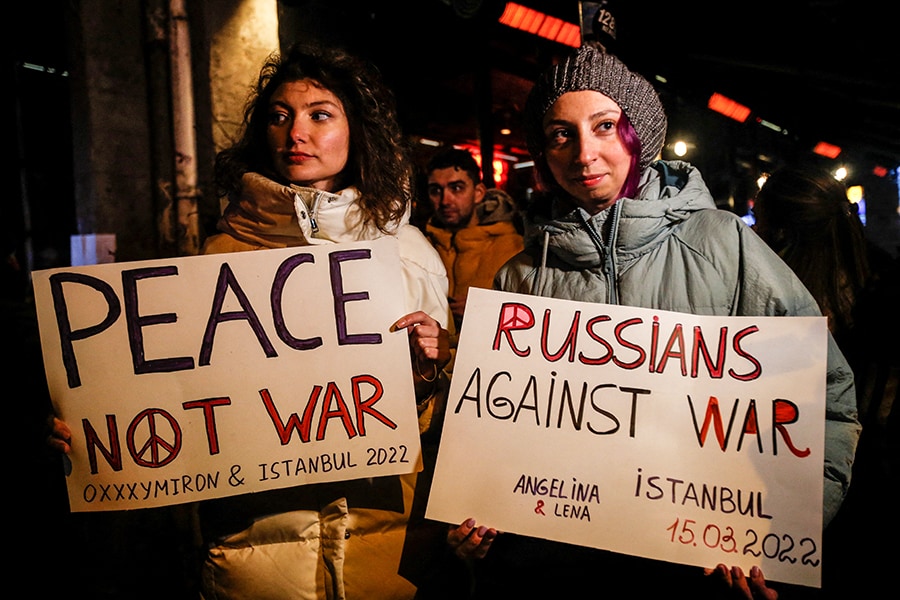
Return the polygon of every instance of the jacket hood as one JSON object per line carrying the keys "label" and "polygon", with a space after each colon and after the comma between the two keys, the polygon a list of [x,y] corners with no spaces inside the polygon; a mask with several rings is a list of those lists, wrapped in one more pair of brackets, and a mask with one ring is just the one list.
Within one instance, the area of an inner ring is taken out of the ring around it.
{"label": "jacket hood", "polygon": [[518,210],[512,197],[504,191],[496,188],[490,188],[486,192],[482,202],[477,205],[475,209],[476,215],[479,225],[488,225],[499,222],[503,222],[514,221],[517,215]]}

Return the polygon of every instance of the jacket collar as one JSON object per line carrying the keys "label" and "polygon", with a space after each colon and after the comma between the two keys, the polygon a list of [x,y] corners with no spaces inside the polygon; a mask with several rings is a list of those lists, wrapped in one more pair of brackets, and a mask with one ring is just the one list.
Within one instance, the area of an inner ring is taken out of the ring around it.
{"label": "jacket collar", "polygon": [[[698,170],[688,163],[681,161],[658,161],[644,171],[636,198],[622,198],[614,205],[620,214],[613,225],[617,228],[616,232],[605,231],[605,224],[613,211],[608,209],[585,219],[598,232],[604,232],[607,239],[612,233],[616,243],[612,251],[621,259],[644,254],[673,233],[673,225],[686,219],[696,211],[717,207]],[[531,223],[529,237],[534,241],[546,244],[548,250],[566,262],[583,268],[596,267],[602,264],[602,258],[577,213],[582,210],[556,198],[550,218]]]}
{"label": "jacket collar", "polygon": [[[243,175],[240,195],[230,201],[222,216],[220,229],[243,241],[271,248],[335,242],[344,242],[376,239],[386,234],[373,226],[363,227],[361,210],[357,201],[361,195],[354,186],[334,193],[326,192],[312,188],[282,184],[258,173],[248,172]],[[393,224],[388,233],[393,233],[409,221],[409,209],[400,221]]]}

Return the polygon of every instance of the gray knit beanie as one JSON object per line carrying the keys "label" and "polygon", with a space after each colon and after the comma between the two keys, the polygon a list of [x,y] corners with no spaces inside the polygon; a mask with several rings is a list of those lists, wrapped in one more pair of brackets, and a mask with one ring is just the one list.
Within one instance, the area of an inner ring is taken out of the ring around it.
{"label": "gray knit beanie", "polygon": [[619,59],[590,45],[583,45],[569,56],[543,73],[537,80],[526,101],[524,116],[527,142],[530,153],[536,158],[542,154],[545,144],[543,129],[543,117],[553,104],[566,92],[591,90],[600,92],[614,100],[627,116],[634,128],[641,143],[640,169],[644,168],[654,160],[662,149],[666,134],[667,120],[662,104],[653,86],[643,77],[630,71]]}

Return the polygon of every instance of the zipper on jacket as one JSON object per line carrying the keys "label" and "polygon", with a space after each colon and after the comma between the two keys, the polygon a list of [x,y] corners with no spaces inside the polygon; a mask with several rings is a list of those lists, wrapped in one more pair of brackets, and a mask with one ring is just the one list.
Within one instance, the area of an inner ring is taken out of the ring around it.
{"label": "zipper on jacket", "polygon": [[549,246],[549,240],[550,236],[549,231],[545,229],[543,232],[543,238],[541,260],[537,275],[533,284],[532,293],[534,295],[542,295],[541,291],[543,288],[544,275],[547,267],[547,262]]}
{"label": "zipper on jacket", "polygon": [[317,223],[317,213],[319,204],[321,199],[324,192],[320,191],[317,191],[309,211],[310,223],[311,229],[313,233],[317,233],[319,230]]}
{"label": "zipper on jacket", "polygon": [[582,210],[577,211],[581,223],[597,249],[604,264],[603,270],[606,277],[608,287],[607,298],[608,304],[618,305],[617,278],[614,250],[618,227],[619,213],[618,202],[611,207],[609,219],[611,220],[609,232],[609,243],[604,243],[601,235],[585,217]]}
{"label": "zipper on jacket", "polygon": [[313,199],[313,206],[312,211],[305,201],[300,193],[294,192],[294,198],[295,208],[298,212],[298,218],[304,220],[308,219],[311,233],[317,233],[319,229],[317,224],[315,211],[317,210],[318,202],[321,192],[317,192],[316,196]]}

